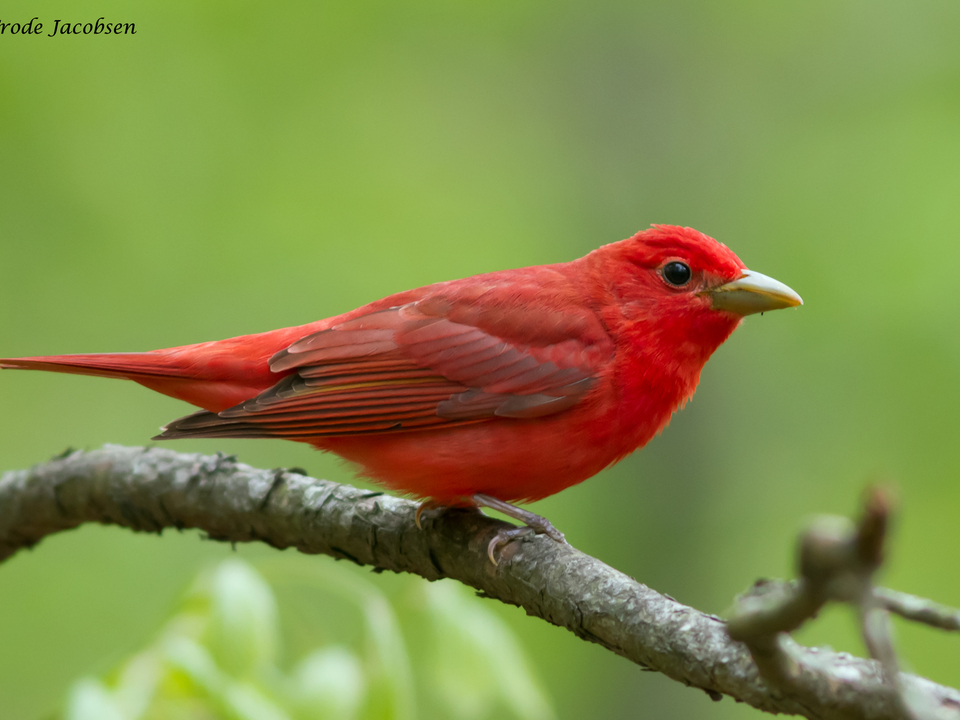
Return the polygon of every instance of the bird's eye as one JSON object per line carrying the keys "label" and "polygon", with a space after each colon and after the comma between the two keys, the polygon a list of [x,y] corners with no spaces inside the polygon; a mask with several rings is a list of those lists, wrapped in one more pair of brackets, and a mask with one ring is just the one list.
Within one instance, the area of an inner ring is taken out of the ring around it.
{"label": "bird's eye", "polygon": [[690,267],[685,263],[677,261],[673,261],[666,264],[662,269],[662,277],[670,284],[679,287],[685,285],[690,281],[692,274]]}

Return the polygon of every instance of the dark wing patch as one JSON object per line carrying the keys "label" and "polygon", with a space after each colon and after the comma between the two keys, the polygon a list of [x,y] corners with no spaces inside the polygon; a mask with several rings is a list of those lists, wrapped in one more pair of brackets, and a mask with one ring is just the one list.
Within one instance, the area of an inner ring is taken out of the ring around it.
{"label": "dark wing patch", "polygon": [[578,403],[594,385],[597,367],[580,342],[572,338],[546,347],[525,346],[508,342],[476,327],[419,312],[416,303],[366,314],[303,338],[271,358],[270,367],[274,372],[294,371],[265,392],[219,413],[201,412],[176,421],[165,428],[159,439],[190,437],[283,437],[293,439],[397,431],[464,424],[498,417],[534,418],[562,411]]}

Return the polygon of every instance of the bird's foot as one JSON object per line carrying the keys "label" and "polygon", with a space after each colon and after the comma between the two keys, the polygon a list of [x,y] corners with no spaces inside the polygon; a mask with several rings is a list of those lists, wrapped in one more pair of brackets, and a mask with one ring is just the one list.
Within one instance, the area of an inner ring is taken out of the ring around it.
{"label": "bird's foot", "polygon": [[564,535],[551,524],[546,518],[490,496],[481,494],[475,494],[471,498],[478,507],[488,507],[524,523],[525,527],[520,527],[500,530],[494,538],[489,542],[487,554],[493,564],[498,565],[496,557],[497,551],[515,539],[526,536],[532,533],[539,534],[544,534],[560,544],[566,544]]}

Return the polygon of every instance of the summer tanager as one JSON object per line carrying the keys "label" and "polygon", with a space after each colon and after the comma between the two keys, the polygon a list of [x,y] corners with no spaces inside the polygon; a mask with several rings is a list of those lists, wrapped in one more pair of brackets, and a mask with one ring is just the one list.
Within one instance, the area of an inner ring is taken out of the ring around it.
{"label": "summer tanager", "polygon": [[803,304],[788,286],[749,270],[728,247],[694,229],[661,225],[598,249],[573,262],[493,272],[398,293],[346,313],[309,324],[223,340],[140,353],[65,355],[0,360],[0,367],[44,370],[127,379],[205,409],[167,425],[156,439],[277,437],[304,442],[358,464],[363,474],[395,490],[421,497],[436,505],[480,504],[506,511],[559,539],[563,538],[545,521],[506,502],[541,499],[582,481],[646,444],[693,394],[706,361],[746,315]]}

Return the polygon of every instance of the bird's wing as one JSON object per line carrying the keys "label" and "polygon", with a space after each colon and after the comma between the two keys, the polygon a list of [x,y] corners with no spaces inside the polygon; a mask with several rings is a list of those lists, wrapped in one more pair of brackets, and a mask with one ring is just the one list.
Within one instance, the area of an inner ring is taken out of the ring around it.
{"label": "bird's wing", "polygon": [[219,413],[200,412],[169,424],[160,438],[197,437],[283,437],[294,439],[439,427],[497,418],[533,418],[560,412],[578,403],[593,386],[602,365],[611,357],[615,347],[596,315],[583,308],[559,310],[526,303],[524,297],[503,289],[486,288],[467,296],[435,294],[405,305],[368,312],[303,338],[276,354],[269,363],[275,373],[294,371],[262,394]]}

